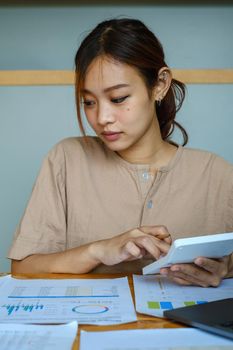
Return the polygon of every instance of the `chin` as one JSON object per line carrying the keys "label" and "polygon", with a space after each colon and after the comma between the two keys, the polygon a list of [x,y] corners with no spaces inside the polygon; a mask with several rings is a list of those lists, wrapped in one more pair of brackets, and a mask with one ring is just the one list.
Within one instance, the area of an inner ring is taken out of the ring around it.
{"label": "chin", "polygon": [[110,144],[105,142],[106,147],[111,150],[117,152],[125,150],[125,147],[111,143]]}
{"label": "chin", "polygon": [[108,148],[113,151],[118,152],[123,151],[129,148],[130,146],[125,144],[125,143],[117,141],[115,142],[107,142],[106,140],[102,140],[103,142],[106,146]]}

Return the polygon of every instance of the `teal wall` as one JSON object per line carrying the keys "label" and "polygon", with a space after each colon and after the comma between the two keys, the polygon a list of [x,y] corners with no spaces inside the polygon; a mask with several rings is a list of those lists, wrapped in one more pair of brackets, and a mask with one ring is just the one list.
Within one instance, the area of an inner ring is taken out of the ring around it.
{"label": "teal wall", "polygon": [[[140,18],[157,34],[164,46],[168,64],[173,68],[233,68],[233,6],[158,6],[154,5],[136,6],[94,6],[12,7],[0,7],[0,70],[36,69],[72,69],[75,52],[85,33],[101,20],[119,15]],[[0,257],[0,271],[9,271],[9,262],[5,257],[11,242],[14,230],[24,210],[43,157],[52,146],[63,137],[79,134],[75,112],[73,86],[39,87],[0,87]],[[189,146],[210,150],[233,162],[233,85],[189,85],[186,100],[178,119],[186,128],[190,137]]]}

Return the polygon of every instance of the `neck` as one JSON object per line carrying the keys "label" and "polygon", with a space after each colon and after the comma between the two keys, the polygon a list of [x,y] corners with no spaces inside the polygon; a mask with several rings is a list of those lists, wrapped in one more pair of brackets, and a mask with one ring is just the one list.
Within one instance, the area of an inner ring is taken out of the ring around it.
{"label": "neck", "polygon": [[145,137],[140,140],[137,144],[133,146],[128,149],[118,152],[121,158],[131,163],[136,164],[152,164],[154,168],[158,169],[163,166],[166,166],[174,155],[177,149],[176,147],[170,144],[162,139],[159,127],[155,126],[151,127],[149,131]]}

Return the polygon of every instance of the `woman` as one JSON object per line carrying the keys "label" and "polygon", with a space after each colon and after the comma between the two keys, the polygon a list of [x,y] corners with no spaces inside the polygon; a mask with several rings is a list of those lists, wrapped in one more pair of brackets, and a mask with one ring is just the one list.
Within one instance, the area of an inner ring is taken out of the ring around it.
{"label": "woman", "polygon": [[[140,21],[129,19],[113,19],[99,24],[83,41],[76,55],[76,99],[79,124],[84,136],[80,138],[71,138],[63,140],[51,150],[44,162],[23,218],[17,230],[9,256],[12,260],[12,273],[66,272],[75,273],[140,271],[142,267],[168,251],[172,240],[176,238],[233,231],[233,167],[221,158],[207,152],[179,147],[170,140],[174,127],[179,126],[184,138],[184,146],[187,142],[187,133],[175,120],[177,110],[181,107],[185,93],[185,86],[172,78],[171,72],[165,62],[161,44],[151,31]],[[219,260],[198,257],[194,264],[179,264],[160,271],[171,279],[182,285],[218,286],[222,278],[233,276],[233,260],[230,256]],[[87,137],[82,123],[81,112],[82,104],[87,119],[97,136]]]}

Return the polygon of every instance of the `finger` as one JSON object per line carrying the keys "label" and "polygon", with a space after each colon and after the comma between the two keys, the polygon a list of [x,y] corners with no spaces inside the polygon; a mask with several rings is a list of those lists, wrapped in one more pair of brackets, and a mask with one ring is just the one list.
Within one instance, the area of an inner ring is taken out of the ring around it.
{"label": "finger", "polygon": [[137,238],[136,237],[135,243],[142,248],[154,258],[155,258],[156,260],[160,258],[161,252],[158,246],[154,244],[153,240],[148,236],[142,236]]}
{"label": "finger", "polygon": [[228,271],[228,261],[229,257],[225,257],[221,259],[215,260],[202,257],[199,257],[195,259],[194,264],[206,270],[207,271],[217,275],[221,277],[222,278],[226,276]]}
{"label": "finger", "polygon": [[187,281],[188,281],[194,285],[198,285],[202,287],[206,287],[211,286],[215,287],[219,285],[221,281],[221,278],[217,275],[212,274],[209,272],[198,267],[193,264],[177,264],[179,265],[175,265],[171,266],[169,273],[173,275],[175,277],[181,278]]}
{"label": "finger", "polygon": [[192,284],[192,283],[186,280],[181,278],[182,277],[172,277],[174,278],[170,278],[170,280],[180,285],[187,286],[191,286]]}
{"label": "finger", "polygon": [[179,284],[186,285],[194,285],[203,287],[207,287],[208,285],[203,283],[196,279],[181,272],[177,272],[169,271],[165,273],[164,272],[164,271],[159,272],[170,280],[175,282]]}
{"label": "finger", "polygon": [[131,256],[135,258],[141,258],[143,255],[143,251],[133,242],[132,241],[128,241],[124,247],[122,248],[122,252],[125,257],[125,258],[129,258]]}
{"label": "finger", "polygon": [[138,229],[145,233],[154,235],[158,237],[163,239],[164,238],[169,237],[170,235],[166,227],[162,225],[158,225],[153,226],[142,226]]}
{"label": "finger", "polygon": [[166,254],[170,248],[170,245],[163,241],[154,237],[147,235],[149,236],[144,236],[138,237],[134,239],[135,244],[140,247],[143,248],[156,259],[160,259],[158,258],[162,255],[160,254]]}
{"label": "finger", "polygon": [[170,244],[163,240],[161,240],[155,237],[151,237],[152,242],[158,249],[159,247],[160,253],[160,255],[166,255],[170,249]]}
{"label": "finger", "polygon": [[176,277],[171,275],[172,276],[168,276],[169,280],[176,283],[180,285],[187,286],[191,286],[192,284],[192,283],[180,277]]}
{"label": "finger", "polygon": [[167,241],[167,243],[171,243],[172,241],[170,234],[165,226],[159,225],[161,226],[143,226],[139,228],[143,233],[150,234],[154,236],[159,238],[160,239]]}
{"label": "finger", "polygon": [[181,285],[192,285],[192,283],[181,277],[175,276],[174,273],[171,272],[169,268],[161,268],[160,270],[160,274],[167,277],[169,280]]}

